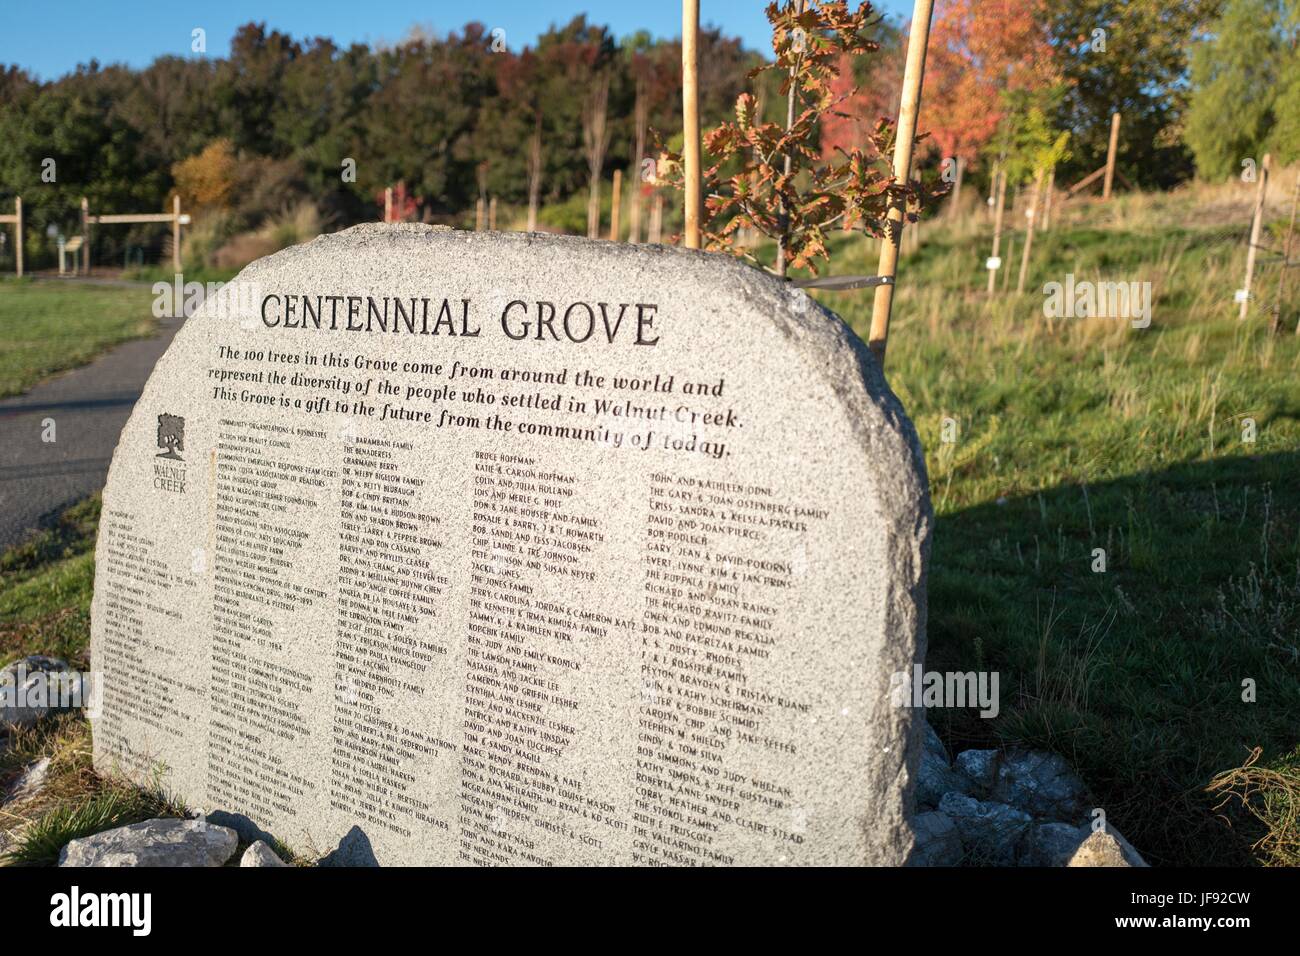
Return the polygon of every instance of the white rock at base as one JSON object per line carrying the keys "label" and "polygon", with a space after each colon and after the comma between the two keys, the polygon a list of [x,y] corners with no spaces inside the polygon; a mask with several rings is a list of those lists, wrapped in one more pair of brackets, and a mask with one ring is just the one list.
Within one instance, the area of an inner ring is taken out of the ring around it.
{"label": "white rock at base", "polygon": [[287,867],[286,863],[262,840],[257,840],[246,849],[240,860],[239,867]]}
{"label": "white rock at base", "polygon": [[1119,832],[1112,827],[1106,829],[1093,831],[1065,865],[1069,867],[1149,867],[1147,863]]}
{"label": "white rock at base", "polygon": [[44,787],[48,774],[51,759],[47,756],[27,766],[21,775],[7,791],[2,802],[7,804],[25,801],[39,794]]}
{"label": "white rock at base", "polygon": [[60,853],[59,867],[218,867],[226,863],[234,853],[238,840],[236,832],[232,829],[197,820],[168,819],[158,818],[99,833],[69,842]]}

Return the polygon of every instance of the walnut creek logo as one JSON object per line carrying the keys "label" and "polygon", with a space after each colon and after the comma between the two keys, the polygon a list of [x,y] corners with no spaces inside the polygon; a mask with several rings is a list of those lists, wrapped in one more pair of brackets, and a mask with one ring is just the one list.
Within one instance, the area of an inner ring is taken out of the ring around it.
{"label": "walnut creek logo", "polygon": [[186,466],[180,452],[184,450],[184,435],[185,421],[183,417],[165,413],[158,415],[157,446],[164,450],[157,454],[154,464],[154,478],[153,485],[155,489],[184,494],[186,479]]}

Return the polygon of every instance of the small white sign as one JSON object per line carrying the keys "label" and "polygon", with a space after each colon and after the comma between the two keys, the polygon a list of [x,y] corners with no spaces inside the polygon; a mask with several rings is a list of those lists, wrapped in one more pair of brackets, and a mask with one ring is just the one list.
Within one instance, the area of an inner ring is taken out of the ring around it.
{"label": "small white sign", "polygon": [[1000,268],[1001,264],[1001,257],[989,257],[986,262],[986,269],[991,270],[996,270]]}
{"label": "small white sign", "polygon": [[1236,289],[1234,295],[1234,300],[1236,303],[1240,303],[1248,301],[1250,297],[1248,290],[1242,289]]}
{"label": "small white sign", "polygon": [[191,216],[188,214],[181,214],[179,218],[179,224],[184,225],[189,225],[191,222]]}

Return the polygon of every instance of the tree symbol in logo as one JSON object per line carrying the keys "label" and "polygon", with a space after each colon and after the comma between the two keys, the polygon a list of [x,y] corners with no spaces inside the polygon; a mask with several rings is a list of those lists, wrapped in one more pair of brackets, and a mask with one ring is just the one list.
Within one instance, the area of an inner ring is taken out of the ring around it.
{"label": "tree symbol in logo", "polygon": [[157,456],[175,460],[184,461],[177,451],[184,450],[184,417],[161,413],[158,417],[157,446],[166,449]]}

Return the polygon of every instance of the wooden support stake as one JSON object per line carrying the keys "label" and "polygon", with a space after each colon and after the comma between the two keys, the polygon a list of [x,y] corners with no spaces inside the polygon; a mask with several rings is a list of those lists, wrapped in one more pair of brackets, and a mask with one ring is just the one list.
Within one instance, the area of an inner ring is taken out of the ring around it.
{"label": "wooden support stake", "polygon": [[1266,153],[1259,168],[1257,191],[1250,234],[1243,288],[1239,295],[1240,301],[1239,320],[1247,319],[1254,270],[1263,223],[1267,186],[1271,161],[1271,156]]}
{"label": "wooden support stake", "polygon": [[701,142],[699,111],[698,62],[699,0],[683,0],[682,15],[683,128],[684,132],[683,158],[685,181],[684,242],[687,248],[697,249],[701,247],[702,187],[700,158]]}
{"label": "wooden support stake", "polygon": [[[917,127],[933,3],[933,0],[915,0],[907,51],[893,161],[894,179],[904,178],[911,167],[913,143]],[[903,204],[896,200],[888,209],[886,234],[878,262],[877,275],[889,282],[876,287],[868,345],[883,370],[897,266],[899,242],[904,222]]]}
{"label": "wooden support stake", "polygon": [[1030,256],[1040,193],[1043,185],[1044,171],[1040,169],[1036,174],[1027,215],[1027,221],[1026,234],[1017,285],[1017,295],[1023,293],[1030,260]]}
{"label": "wooden support stake", "polygon": [[485,205],[483,197],[481,195],[476,201],[475,224],[475,231],[483,231],[485,227]]}
{"label": "wooden support stake", "polygon": [[662,193],[655,191],[650,215],[648,242],[652,244],[659,244],[662,240],[662,223],[664,202]]}
{"label": "wooden support stake", "polygon": [[488,229],[495,232],[497,228],[497,197],[493,196],[489,199]]}
{"label": "wooden support stake", "polygon": [[391,186],[384,189],[384,205],[383,222],[387,224],[392,222],[392,207],[393,191]]}
{"label": "wooden support stake", "polygon": [[90,265],[89,214],[88,199],[83,196],[81,200],[82,235],[82,247],[81,251],[82,267],[82,274],[89,275]]}
{"label": "wooden support stake", "polygon": [[[1006,185],[1005,171],[1000,164],[995,177],[997,181],[995,208],[994,232],[990,260],[997,260],[1000,248],[1002,232],[1005,201]],[[989,265],[987,293],[992,296],[996,289],[996,280],[1000,265],[996,268]]]}
{"label": "wooden support stake", "polygon": [[1044,199],[1042,226],[1041,228],[1045,231],[1049,230],[1051,226],[1051,217],[1055,175],[1054,165],[1049,172],[1047,184]]}
{"label": "wooden support stake", "polygon": [[610,241],[619,241],[620,235],[620,219],[621,203],[622,173],[621,169],[616,169],[613,174],[612,199]]}
{"label": "wooden support stake", "polygon": [[182,271],[180,240],[181,200],[177,193],[173,198],[172,238],[173,242],[173,262],[174,272],[178,273]]}
{"label": "wooden support stake", "polygon": [[22,196],[13,196],[13,215],[14,219],[13,230],[13,263],[18,273],[18,278],[22,278]]}
{"label": "wooden support stake", "polygon": [[[1293,267],[1291,258],[1293,250],[1293,239],[1295,234],[1297,222],[1297,212],[1300,207],[1300,171],[1298,171],[1294,190],[1290,221],[1284,247],[1284,259],[1279,280],[1278,303],[1278,322],[1280,318],[1282,305],[1285,301],[1286,292],[1289,281],[1289,269]],[[1300,336],[1300,318],[1297,322],[1296,334]]]}
{"label": "wooden support stake", "polygon": [[1119,137],[1121,114],[1117,111],[1112,114],[1112,120],[1105,171],[1103,190],[1103,199],[1107,201],[1111,197]]}

